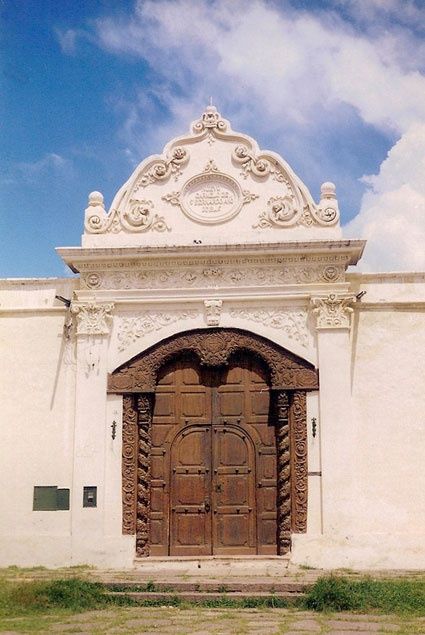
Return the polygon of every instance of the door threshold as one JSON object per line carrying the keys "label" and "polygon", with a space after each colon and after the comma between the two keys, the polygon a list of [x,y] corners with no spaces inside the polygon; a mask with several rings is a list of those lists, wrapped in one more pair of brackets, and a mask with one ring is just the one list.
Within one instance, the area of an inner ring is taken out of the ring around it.
{"label": "door threshold", "polygon": [[290,561],[290,553],[283,555],[226,555],[192,556],[158,556],[136,557],[134,560],[135,563],[152,562],[194,562],[225,561],[242,562],[247,561],[262,562],[273,561],[275,562]]}

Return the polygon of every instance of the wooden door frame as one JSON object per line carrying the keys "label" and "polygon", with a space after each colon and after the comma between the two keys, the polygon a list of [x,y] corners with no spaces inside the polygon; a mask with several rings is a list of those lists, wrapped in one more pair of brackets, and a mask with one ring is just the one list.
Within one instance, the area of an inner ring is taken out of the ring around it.
{"label": "wooden door frame", "polygon": [[136,534],[136,552],[139,557],[149,556],[151,430],[153,413],[154,397],[158,373],[165,363],[178,356],[190,352],[199,358],[201,365],[210,366],[224,366],[228,364],[230,356],[238,352],[247,352],[264,361],[270,374],[271,412],[276,427],[277,469],[277,497],[278,553],[287,553],[291,546],[291,533],[305,533],[307,528],[307,445],[306,392],[319,389],[318,371],[312,364],[260,336],[236,329],[221,329],[217,328],[185,332],[169,338],[150,348],[117,369],[108,376],[108,393],[123,394],[122,461],[123,516],[123,534]]}

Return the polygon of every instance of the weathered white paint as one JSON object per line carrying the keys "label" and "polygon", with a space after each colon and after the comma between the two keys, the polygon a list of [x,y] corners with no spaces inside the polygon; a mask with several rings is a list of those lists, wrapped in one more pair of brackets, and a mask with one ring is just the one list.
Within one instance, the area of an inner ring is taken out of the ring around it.
{"label": "weathered white paint", "polygon": [[[59,253],[79,276],[74,279],[0,280],[1,414],[0,565],[53,566],[87,563],[111,567],[132,567],[136,538],[122,535],[121,501],[122,397],[106,394],[106,374],[168,336],[192,329],[233,327],[261,335],[319,367],[320,391],[307,396],[309,495],[307,534],[293,536],[292,562],[318,567],[389,568],[423,568],[425,564],[424,399],[425,379],[425,273],[362,274],[344,271],[361,257],[363,242],[341,240],[334,188],[326,183],[318,205],[280,156],[260,151],[253,140],[215,124],[215,111],[208,111],[189,136],[169,142],[164,155],[146,159],[119,192],[107,216],[101,195],[91,194],[82,248],[60,248]],[[70,511],[32,512],[33,486],[54,485],[71,489]],[[195,196],[200,182],[223,198],[204,208],[181,197]],[[82,508],[83,486],[98,487],[98,508]],[[278,197],[281,222],[254,228],[261,214],[270,221],[273,208],[269,201]],[[242,143],[252,155],[247,171],[234,159],[235,148]],[[182,146],[190,158],[178,164],[173,153]],[[267,174],[254,172],[260,158],[268,162]],[[241,203],[238,187],[257,196]],[[308,208],[308,223],[301,216],[300,199]],[[68,311],[55,294],[73,300]],[[154,165],[165,166],[165,173],[155,177]],[[234,180],[214,180],[217,171]],[[174,191],[184,192],[173,203],[169,196]],[[315,438],[312,434],[312,418],[318,424]],[[136,184],[146,177],[148,181],[137,190]],[[205,170],[212,160],[218,169]],[[112,422],[116,422],[116,439],[112,434]],[[273,178],[283,173],[288,182]],[[368,292],[360,299],[354,299],[362,290]]]}

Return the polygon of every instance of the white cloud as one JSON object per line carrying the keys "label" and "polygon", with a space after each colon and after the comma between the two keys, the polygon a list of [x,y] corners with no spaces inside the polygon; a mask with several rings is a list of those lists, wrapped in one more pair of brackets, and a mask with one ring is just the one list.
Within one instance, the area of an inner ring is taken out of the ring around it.
{"label": "white cloud", "polygon": [[73,55],[76,51],[76,47],[78,38],[80,34],[79,30],[72,29],[68,29],[64,31],[57,28],[55,31],[59,44],[61,48],[62,52],[68,55]]}
{"label": "white cloud", "polygon": [[345,228],[345,235],[352,237],[364,237],[369,240],[362,263],[364,269],[382,271],[396,269],[404,269],[425,270],[425,123],[413,125],[394,146],[381,166],[379,174],[364,178],[371,188],[364,196],[360,213]]}
{"label": "white cloud", "polygon": [[[386,17],[380,28],[365,28],[363,34],[334,12],[299,12],[284,1],[274,5],[264,1],[188,0],[139,0],[132,15],[119,21],[105,18],[96,23],[98,44],[117,54],[137,56],[146,60],[162,84],[159,98],[171,114],[167,124],[159,127],[155,132],[163,142],[165,133],[186,129],[188,121],[206,104],[210,94],[230,119],[237,112],[239,122],[255,122],[257,129],[269,126],[278,131],[289,125],[314,127],[344,105],[354,109],[362,121],[388,134],[400,137],[376,176],[368,179],[369,189],[363,199],[359,215],[346,229],[371,239],[366,258],[370,266],[396,268],[425,267],[419,248],[424,238],[423,202],[425,193],[418,183],[417,163],[425,157],[425,136],[421,130],[425,120],[425,77],[420,71],[425,59],[423,43],[414,32],[407,29],[423,12],[413,0],[335,0],[335,6],[340,4],[366,21]],[[131,147],[131,136],[142,136],[143,123],[140,118],[149,106],[140,96],[139,101],[128,106],[125,134]],[[388,20],[395,17],[397,11],[404,11],[402,20],[392,28]]]}
{"label": "white cloud", "polygon": [[61,172],[62,175],[71,169],[71,161],[55,153],[49,153],[37,160],[32,162],[21,162],[16,164],[16,167],[21,176],[28,180],[32,180],[45,174],[49,174],[52,172]]}

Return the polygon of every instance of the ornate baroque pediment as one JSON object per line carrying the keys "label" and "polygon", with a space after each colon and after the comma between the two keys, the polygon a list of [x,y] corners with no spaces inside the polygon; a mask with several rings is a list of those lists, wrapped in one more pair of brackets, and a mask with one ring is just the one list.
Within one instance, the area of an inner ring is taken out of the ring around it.
{"label": "ornate baroque pediment", "polygon": [[320,202],[316,204],[307,188],[282,158],[274,152],[261,150],[253,139],[246,135],[233,131],[229,123],[211,105],[191,127],[189,134],[169,141],[161,155],[153,155],[143,161],[116,195],[108,212],[104,209],[103,196],[98,192],[91,193],[85,216],[84,246],[116,245],[121,246],[213,243],[223,239],[224,226],[226,243],[262,240],[282,240],[282,234],[298,237],[308,232],[309,237],[322,236],[339,237],[339,212],[333,183],[325,183],[322,187]]}

